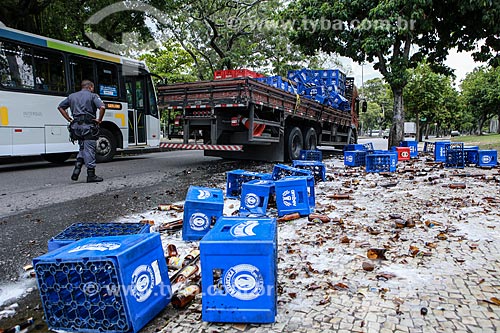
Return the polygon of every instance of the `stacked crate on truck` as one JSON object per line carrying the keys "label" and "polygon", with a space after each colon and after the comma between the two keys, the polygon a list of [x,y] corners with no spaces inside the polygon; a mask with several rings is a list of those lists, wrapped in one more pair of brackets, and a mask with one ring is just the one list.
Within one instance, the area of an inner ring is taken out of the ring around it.
{"label": "stacked crate on truck", "polygon": [[[344,111],[278,88],[248,77],[166,85],[158,86],[158,96],[160,107],[165,110],[181,110],[183,127],[183,144],[161,143],[162,147],[173,149],[197,149],[204,150],[206,156],[216,156],[225,158],[276,161],[294,160],[299,159],[301,150],[314,150],[319,146],[327,146],[342,149],[344,144],[356,142],[357,116],[354,105],[357,95],[356,88],[351,84],[346,86],[346,95],[352,99],[351,111]],[[201,137],[198,143],[189,142],[193,131]]]}

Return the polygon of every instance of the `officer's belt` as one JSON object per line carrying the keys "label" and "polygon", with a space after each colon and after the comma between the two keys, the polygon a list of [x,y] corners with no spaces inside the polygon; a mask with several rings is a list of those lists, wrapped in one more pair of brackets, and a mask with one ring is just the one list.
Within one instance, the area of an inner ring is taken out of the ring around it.
{"label": "officer's belt", "polygon": [[79,115],[74,117],[74,120],[79,123],[93,124],[95,123],[94,121],[95,117],[88,115]]}

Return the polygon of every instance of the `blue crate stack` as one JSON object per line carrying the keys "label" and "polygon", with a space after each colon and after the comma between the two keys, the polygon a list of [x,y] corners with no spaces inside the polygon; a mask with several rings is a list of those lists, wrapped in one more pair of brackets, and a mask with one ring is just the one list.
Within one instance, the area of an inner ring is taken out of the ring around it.
{"label": "blue crate stack", "polygon": [[256,179],[268,179],[268,180],[272,179],[272,175],[264,173],[253,172],[240,169],[238,169],[227,172],[226,193],[226,198],[232,198],[236,199],[240,197],[243,182],[244,183]]}
{"label": "blue crate stack", "polygon": [[337,69],[318,70],[302,69],[289,71],[286,78],[275,76],[261,78],[257,78],[256,80],[286,91],[294,94],[298,94],[304,97],[335,108],[344,111],[349,112],[351,108],[350,102],[345,98],[346,92],[346,77],[344,73]]}
{"label": "blue crate stack", "polygon": [[320,161],[321,163],[322,159],[322,152],[319,150],[301,150],[300,153],[300,160],[305,160]]}
{"label": "blue crate stack", "polygon": [[223,191],[219,189],[193,186],[190,186],[187,193],[184,208],[183,218],[182,239],[186,241],[191,241],[200,240],[210,229],[212,225],[219,217],[223,215],[224,202]]}
{"label": "blue crate stack", "polygon": [[170,282],[159,233],[149,233],[126,236],[99,237],[83,239],[33,259],[33,264],[37,279],[42,304],[49,329],[76,332],[137,332],[170,303]]}
{"label": "blue crate stack", "polygon": [[150,233],[150,225],[142,223],[74,223],[57,235],[52,238],[48,241],[48,250],[49,252],[72,243],[81,239],[94,237],[107,236],[113,236],[137,234],[146,233]]}
{"label": "blue crate stack", "polygon": [[202,302],[202,320],[209,322],[256,323],[274,323],[277,312],[277,228],[276,219],[269,218],[221,217],[213,228],[200,242],[200,257],[203,295]]}

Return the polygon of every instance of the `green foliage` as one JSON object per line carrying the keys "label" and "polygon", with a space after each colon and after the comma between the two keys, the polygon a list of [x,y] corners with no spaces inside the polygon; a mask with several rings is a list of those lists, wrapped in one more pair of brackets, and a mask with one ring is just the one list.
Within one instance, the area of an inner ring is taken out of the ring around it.
{"label": "green foliage", "polygon": [[[360,118],[365,121],[365,130],[368,123],[374,125],[367,128],[369,129],[380,128],[385,129],[390,127],[392,123],[391,112],[393,108],[393,95],[389,85],[380,78],[375,78],[365,82],[364,85],[360,91],[361,96],[365,98],[368,102],[368,112],[360,114]],[[368,118],[374,117],[373,112],[376,111],[376,122],[369,121]]]}
{"label": "green foliage", "polygon": [[[157,49],[149,53],[143,54],[138,58],[145,61],[150,71],[166,80],[167,83],[188,82],[197,80],[194,67],[194,62],[189,53],[184,50],[179,43],[171,39],[164,42],[161,49]],[[157,83],[162,83],[157,77],[155,79]]]}
{"label": "green foliage", "polygon": [[483,123],[496,115],[500,115],[500,67],[492,68],[481,67],[468,74],[461,84],[463,103],[466,111],[472,115],[477,121],[477,129],[480,134]]}

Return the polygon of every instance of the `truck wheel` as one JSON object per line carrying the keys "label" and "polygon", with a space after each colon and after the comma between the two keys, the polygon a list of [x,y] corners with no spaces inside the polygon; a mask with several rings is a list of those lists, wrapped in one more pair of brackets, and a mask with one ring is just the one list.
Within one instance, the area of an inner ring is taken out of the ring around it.
{"label": "truck wheel", "polygon": [[293,127],[289,132],[287,136],[286,137],[287,141],[286,139],[287,156],[289,160],[295,160],[299,159],[300,155],[300,152],[303,148],[303,136],[301,130],[297,127]]}
{"label": "truck wheel", "polygon": [[108,162],[112,160],[116,152],[117,146],[116,141],[114,137],[110,131],[104,128],[101,128],[100,131],[96,146],[96,162],[100,163],[104,162]]}
{"label": "truck wheel", "polygon": [[318,140],[316,132],[314,128],[310,127],[307,131],[305,135],[304,142],[304,149],[307,150],[316,150]]}

